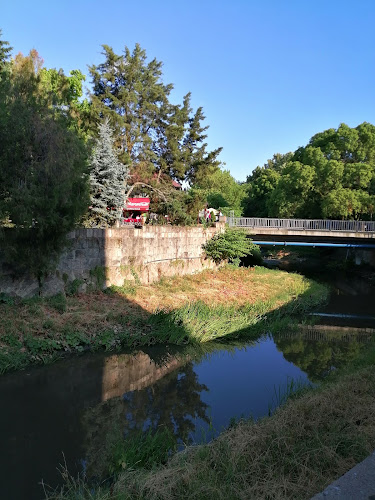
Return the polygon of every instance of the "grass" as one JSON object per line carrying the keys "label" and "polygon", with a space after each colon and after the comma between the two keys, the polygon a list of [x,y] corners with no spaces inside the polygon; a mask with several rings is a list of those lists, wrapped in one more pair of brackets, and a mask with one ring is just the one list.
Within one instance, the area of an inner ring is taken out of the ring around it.
{"label": "grass", "polygon": [[125,440],[121,439],[116,442],[113,447],[109,464],[109,472],[117,474],[125,469],[129,470],[142,469],[152,469],[156,465],[165,464],[172,453],[176,451],[176,441],[172,432],[166,428],[159,428],[155,431],[150,428],[144,432],[140,430],[132,434]]}
{"label": "grass", "polygon": [[166,465],[160,465],[149,468],[127,469],[120,473],[110,488],[92,489],[87,496],[88,488],[85,482],[74,488],[70,477],[64,490],[53,494],[50,498],[58,499],[83,498],[135,500],[209,499],[307,499],[324,488],[372,452],[375,447],[375,422],[373,418],[375,407],[375,348],[373,343],[359,358],[348,367],[333,374],[320,387],[301,390],[297,387],[297,393],[289,387],[290,398],[270,416],[257,421],[242,419],[209,444],[190,447],[170,458]]}
{"label": "grass", "polygon": [[0,373],[23,368],[31,364],[44,364],[55,360],[70,353],[79,353],[104,349],[109,350],[162,343],[174,344],[201,343],[226,337],[238,338],[246,336],[250,338],[268,330],[285,328],[290,325],[292,319],[302,315],[327,299],[328,293],[327,288],[301,276],[259,267],[234,269],[229,267],[216,271],[205,271],[196,275],[164,279],[153,285],[147,286],[125,283],[123,287],[111,287],[106,293],[99,291],[86,294],[73,295],[70,289],[68,295],[60,294],[49,299],[36,298],[16,302],[3,296],[0,302]]}

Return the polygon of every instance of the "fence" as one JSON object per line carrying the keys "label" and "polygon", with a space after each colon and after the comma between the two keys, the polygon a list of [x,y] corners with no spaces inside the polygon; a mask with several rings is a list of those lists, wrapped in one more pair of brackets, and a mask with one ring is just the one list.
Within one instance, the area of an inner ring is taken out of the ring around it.
{"label": "fence", "polygon": [[375,232],[375,221],[336,220],[318,219],[288,219],[268,218],[228,217],[228,223],[230,227],[249,228],[278,229],[293,230],[334,231],[357,232]]}

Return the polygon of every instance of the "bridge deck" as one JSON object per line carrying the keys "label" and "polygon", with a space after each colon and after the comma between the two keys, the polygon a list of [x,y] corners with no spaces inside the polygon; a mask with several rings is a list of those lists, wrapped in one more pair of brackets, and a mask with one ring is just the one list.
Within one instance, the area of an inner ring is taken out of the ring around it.
{"label": "bridge deck", "polygon": [[307,219],[286,219],[264,218],[242,218],[229,217],[228,222],[229,226],[243,230],[250,234],[257,235],[293,236],[300,236],[304,238],[320,237],[327,238],[337,238],[370,239],[375,238],[375,221],[350,221]]}

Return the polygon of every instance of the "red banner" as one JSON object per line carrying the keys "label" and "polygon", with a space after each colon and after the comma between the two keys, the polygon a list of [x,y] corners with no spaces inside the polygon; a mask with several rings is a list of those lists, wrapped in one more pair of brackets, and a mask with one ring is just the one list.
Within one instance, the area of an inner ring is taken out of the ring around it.
{"label": "red banner", "polygon": [[149,210],[150,199],[148,198],[128,198],[126,205],[126,210],[131,211],[140,211],[144,212]]}

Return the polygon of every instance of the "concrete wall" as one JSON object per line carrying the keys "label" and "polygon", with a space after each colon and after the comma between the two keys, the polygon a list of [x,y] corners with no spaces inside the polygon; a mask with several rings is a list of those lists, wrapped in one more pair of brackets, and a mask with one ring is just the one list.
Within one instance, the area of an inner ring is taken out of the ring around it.
{"label": "concrete wall", "polygon": [[192,274],[207,268],[215,268],[212,261],[204,258],[202,245],[215,234],[224,230],[224,223],[216,223],[216,227],[206,229],[202,227],[156,226],[145,226],[139,229],[128,227],[116,229],[78,229],[68,234],[68,247],[61,256],[55,272],[45,278],[41,291],[37,280],[29,276],[15,279],[12,274],[11,266],[1,262],[0,292],[25,297],[41,294],[46,296],[58,293],[75,280],[80,280],[80,291],[86,291],[89,287],[98,286],[102,288],[112,285],[123,285],[124,279],[133,281],[138,278],[143,284],[149,284],[165,276]]}

